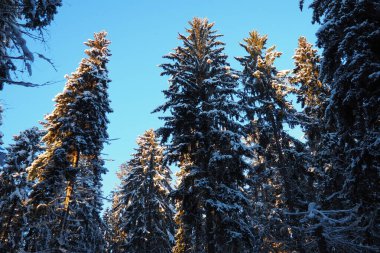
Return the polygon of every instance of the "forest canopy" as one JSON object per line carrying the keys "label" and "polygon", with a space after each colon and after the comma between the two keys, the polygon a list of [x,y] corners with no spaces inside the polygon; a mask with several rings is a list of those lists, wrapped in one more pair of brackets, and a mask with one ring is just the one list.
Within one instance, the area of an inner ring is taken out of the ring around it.
{"label": "forest canopy", "polygon": [[[109,196],[103,195],[104,176],[111,171],[106,162],[105,145],[115,145],[109,133],[110,123],[109,115],[128,111],[113,111],[111,79],[113,55],[111,39],[106,31],[97,32],[85,42],[85,56],[74,71],[67,75],[62,91],[54,97],[54,107],[43,119],[40,127],[29,128],[14,136],[12,142],[6,144],[0,139],[0,199],[0,252],[81,252],[184,253],[322,252],[380,252],[379,176],[380,170],[380,87],[379,16],[380,4],[370,0],[351,0],[341,1],[313,0],[309,7],[313,13],[310,21],[319,25],[315,47],[305,36],[300,36],[292,58],[292,69],[280,69],[277,63],[283,56],[267,35],[247,27],[245,38],[238,38],[242,55],[227,55],[225,36],[217,30],[219,26],[206,18],[194,17],[178,35],[177,46],[164,56],[159,66],[161,78],[168,83],[155,84],[161,87],[163,99],[152,108],[150,117],[158,117],[160,126],[153,130],[150,125],[137,137],[135,150],[118,169],[118,184]],[[26,70],[30,79],[35,55],[53,63],[43,54],[33,52],[29,45],[31,37],[44,44],[45,33],[65,2],[58,0],[8,0],[0,4],[0,92],[6,92],[3,85],[22,85],[26,91],[40,85],[24,79],[18,80],[18,74]],[[132,127],[134,118],[130,118],[130,125],[123,126],[124,132]],[[293,134],[298,127],[302,137]],[[0,125],[3,109],[0,105]],[[300,2],[301,9],[308,3]]]}

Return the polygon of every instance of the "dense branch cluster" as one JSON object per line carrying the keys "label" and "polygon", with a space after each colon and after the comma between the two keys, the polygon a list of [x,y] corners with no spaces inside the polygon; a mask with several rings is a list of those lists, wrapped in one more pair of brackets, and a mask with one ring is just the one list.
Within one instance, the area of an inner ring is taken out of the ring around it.
{"label": "dense branch cluster", "polygon": [[[121,166],[118,175],[121,184],[112,193],[112,206],[102,214],[102,175],[107,171],[100,153],[108,140],[107,127],[107,114],[112,112],[108,95],[109,80],[107,65],[110,54],[105,32],[98,33],[85,43],[87,56],[68,78],[63,92],[57,95],[53,112],[45,117],[44,131],[33,128],[20,133],[8,148],[5,164],[0,171],[0,252],[46,252],[219,253],[293,252],[380,252],[379,177],[380,161],[379,46],[379,3],[368,0],[352,0],[340,1],[314,0],[311,5],[314,11],[313,21],[322,25],[317,34],[317,43],[323,50],[321,56],[304,37],[300,37],[295,51],[293,70],[278,70],[274,63],[281,55],[274,46],[267,47],[267,37],[253,31],[240,43],[245,55],[235,57],[241,69],[231,69],[221,37],[207,19],[195,18],[190,22],[185,34],[179,34],[180,45],[164,57],[161,76],[168,76],[168,87],[164,91],[165,102],[153,111],[162,113],[163,125],[155,131],[150,129],[137,139],[137,147],[131,158]],[[25,29],[34,29],[49,24],[60,1],[24,1],[23,17]],[[305,139],[299,140],[286,130],[297,127],[303,130]],[[176,183],[172,182],[172,168],[177,168]],[[0,68],[12,71],[13,65],[2,64]],[[18,3],[10,0],[4,6]],[[33,59],[23,58],[26,63]]]}

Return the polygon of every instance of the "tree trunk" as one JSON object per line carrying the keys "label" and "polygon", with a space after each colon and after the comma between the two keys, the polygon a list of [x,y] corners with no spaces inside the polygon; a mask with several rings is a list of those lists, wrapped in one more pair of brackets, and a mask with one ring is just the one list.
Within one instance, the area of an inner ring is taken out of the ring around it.
{"label": "tree trunk", "polygon": [[215,249],[214,230],[214,217],[211,207],[207,206],[206,209],[206,236],[207,240],[206,251],[208,253],[215,253]]}
{"label": "tree trunk", "polygon": [[324,227],[320,226],[316,229],[315,234],[317,238],[318,247],[319,253],[323,253],[328,252],[327,249],[327,247],[325,239],[323,235],[323,228]]}
{"label": "tree trunk", "polygon": [[[63,218],[61,224],[61,232],[63,232],[65,228],[68,215],[69,215],[69,211],[70,203],[72,196],[75,179],[75,176],[73,175],[69,177],[66,189],[66,194],[64,202],[64,213]],[[73,168],[75,169],[78,168],[79,161],[79,157],[80,155],[78,150],[76,149],[73,154],[72,167]]]}
{"label": "tree trunk", "polygon": [[289,182],[288,171],[286,171],[287,167],[287,163],[284,157],[283,156],[283,151],[281,145],[279,141],[280,136],[280,132],[279,128],[275,119],[273,113],[271,113],[270,116],[271,123],[274,131],[274,136],[276,147],[279,157],[280,170],[280,174],[284,181],[284,189],[286,200],[286,204],[289,210],[292,211],[294,210],[294,203],[290,187],[291,189]]}

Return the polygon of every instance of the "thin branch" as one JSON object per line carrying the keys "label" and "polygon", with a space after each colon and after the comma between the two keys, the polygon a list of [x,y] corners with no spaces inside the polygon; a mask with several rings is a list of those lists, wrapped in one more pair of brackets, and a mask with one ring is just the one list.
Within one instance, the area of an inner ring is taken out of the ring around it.
{"label": "thin branch", "polygon": [[38,87],[52,85],[58,83],[63,82],[63,80],[57,81],[51,81],[40,84],[30,82],[20,81],[15,81],[8,79],[4,78],[0,78],[0,82],[9,83],[7,84],[16,85],[27,87]]}
{"label": "thin branch", "polygon": [[45,57],[44,55],[37,52],[34,52],[38,57],[48,62],[53,68],[57,73],[57,68],[55,66],[53,62],[50,58]]}

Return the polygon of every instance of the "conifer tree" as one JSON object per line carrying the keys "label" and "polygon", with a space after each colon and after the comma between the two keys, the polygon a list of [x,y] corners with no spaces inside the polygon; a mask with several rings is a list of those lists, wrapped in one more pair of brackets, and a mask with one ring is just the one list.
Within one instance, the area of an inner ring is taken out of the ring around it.
{"label": "conifer tree", "polygon": [[172,190],[170,183],[171,179],[170,170],[163,162],[164,158],[163,153],[164,149],[158,144],[154,130],[149,130],[137,139],[138,148],[130,161],[122,165],[119,175],[121,182],[120,188],[115,192],[114,201],[112,212],[112,222],[114,227],[115,245],[113,252],[150,253],[170,253],[174,242],[174,233],[173,208],[169,200],[169,194]]}
{"label": "conifer tree", "polygon": [[106,114],[112,112],[109,103],[107,89],[110,81],[106,65],[110,54],[108,48],[110,41],[106,39],[106,31],[94,34],[94,40],[88,40],[85,44],[90,48],[84,51],[88,57],[82,60],[77,70],[69,76],[63,92],[57,95],[55,99],[56,105],[52,113],[47,116],[44,125],[47,131],[43,139],[46,144],[46,151],[37,157],[29,169],[29,179],[38,178],[38,182],[33,186],[29,202],[30,208],[28,215],[30,224],[26,239],[26,250],[34,252],[48,249],[57,252],[101,252],[105,246],[101,230],[102,222],[100,217],[101,203],[101,175],[107,171],[103,166],[104,163],[100,156],[104,143],[108,140],[107,127],[108,120]]}
{"label": "conifer tree", "polygon": [[285,97],[293,90],[285,82],[285,73],[278,71],[273,65],[276,58],[280,57],[281,53],[276,51],[274,46],[266,49],[267,36],[261,36],[254,30],[248,38],[244,39],[245,44],[240,44],[248,54],[244,57],[236,57],[243,68],[240,76],[243,87],[241,98],[241,103],[244,107],[245,117],[247,123],[245,127],[248,136],[247,140],[254,148],[253,164],[254,168],[248,175],[251,180],[251,185],[250,189],[252,196],[255,210],[254,217],[255,226],[259,237],[256,243],[256,250],[261,251],[296,250],[301,247],[301,232],[294,229],[298,227],[284,214],[306,208],[302,201],[309,199],[310,189],[309,176],[307,172],[307,165],[310,160],[303,144],[285,132],[284,127],[285,123],[292,127],[298,122],[295,116],[295,111],[291,103]]}
{"label": "conifer tree", "polygon": [[163,69],[162,75],[170,76],[168,89],[163,92],[167,100],[165,104],[157,108],[156,111],[169,111],[171,115],[161,118],[165,120],[165,126],[158,130],[164,142],[168,142],[168,160],[180,166],[178,189],[174,191],[173,195],[176,201],[177,209],[176,222],[178,227],[174,252],[205,252],[209,253],[220,252],[251,252],[253,248],[253,237],[250,220],[247,213],[249,201],[244,192],[245,179],[244,173],[251,168],[244,157],[249,155],[250,151],[241,141],[242,135],[241,126],[237,120],[239,116],[240,105],[234,100],[237,94],[237,78],[227,62],[227,56],[223,54],[224,44],[219,39],[220,35],[213,30],[214,24],[210,23],[205,19],[194,18],[187,30],[188,36],[178,35],[184,46],[177,47],[174,52],[164,57],[172,62],[160,65]]}
{"label": "conifer tree", "polygon": [[[324,199],[330,190],[326,187],[330,178],[324,169],[329,166],[328,158],[329,153],[321,152],[323,149],[323,139],[326,138],[326,130],[323,126],[324,115],[330,94],[330,88],[319,80],[320,59],[316,49],[313,49],[312,44],[308,43],[305,37],[300,37],[298,41],[298,46],[293,57],[295,66],[289,79],[292,84],[296,87],[294,92],[297,97],[297,102],[301,105],[302,111],[297,115],[306,137],[306,144],[310,155],[309,174],[311,178],[312,187],[308,190],[315,192],[310,199],[304,199],[305,202],[309,202],[308,209],[319,206],[325,201]],[[317,223],[313,217],[306,219],[302,219],[299,229],[305,233],[305,239],[304,250],[309,251],[315,251],[318,247],[321,252],[327,251],[324,247],[324,239],[319,227],[314,225]],[[300,219],[304,212],[293,213],[295,218]]]}
{"label": "conifer tree", "polygon": [[304,129],[308,145],[315,154],[318,149],[318,145],[320,144],[323,132],[322,126],[322,122],[329,95],[329,87],[319,80],[320,59],[316,49],[313,49],[312,44],[308,43],[305,37],[300,37],[298,41],[298,46],[293,57],[295,66],[292,72],[290,82],[296,85],[297,89],[296,93],[297,97],[297,102],[300,103],[304,114],[302,125]]}
{"label": "conifer tree", "polygon": [[[30,86],[35,86],[32,83],[20,81],[14,79],[14,73],[17,71],[18,61],[24,64],[25,69],[19,71],[21,72],[27,70],[28,74],[31,75],[31,64],[34,60],[34,56],[28,47],[25,38],[26,37],[43,40],[44,28],[50,24],[62,3],[61,0],[3,0],[0,5],[0,90],[2,90],[5,83],[17,85]],[[46,59],[42,54],[36,54],[42,58]]]}
{"label": "conifer tree", "polygon": [[[318,210],[314,210],[318,215],[327,250],[338,249],[344,252],[369,251],[380,251],[379,239],[380,203],[379,191],[380,145],[379,139],[380,119],[379,87],[380,75],[379,27],[380,23],[379,14],[380,6],[378,1],[365,0],[361,1],[356,0],[338,1],[314,0],[310,6],[313,10],[313,23],[318,23],[322,25],[317,34],[317,45],[322,48],[321,74],[321,81],[331,86],[331,96],[325,112],[324,128],[327,130],[323,152],[329,154],[330,167],[328,171],[331,179],[326,187],[331,190],[329,195],[325,197],[325,204]],[[329,214],[328,220],[322,214]]]}
{"label": "conifer tree", "polygon": [[[104,225],[103,229],[104,229],[103,233],[105,241],[105,252],[108,253],[116,252],[115,250],[116,242],[116,238],[114,228],[116,227],[115,224],[114,220],[112,218],[112,208],[108,208],[104,211],[103,218]],[[115,198],[113,202],[114,204],[115,202]]]}
{"label": "conifer tree", "polygon": [[1,182],[0,187],[0,252],[19,252],[22,238],[22,230],[26,224],[25,215],[27,207],[26,204],[32,182],[27,181],[27,173],[26,168],[30,166],[37,155],[43,151],[43,147],[41,144],[41,139],[43,132],[36,127],[24,131],[14,137],[14,144],[11,144],[7,149],[7,154],[4,167],[0,173]]}

